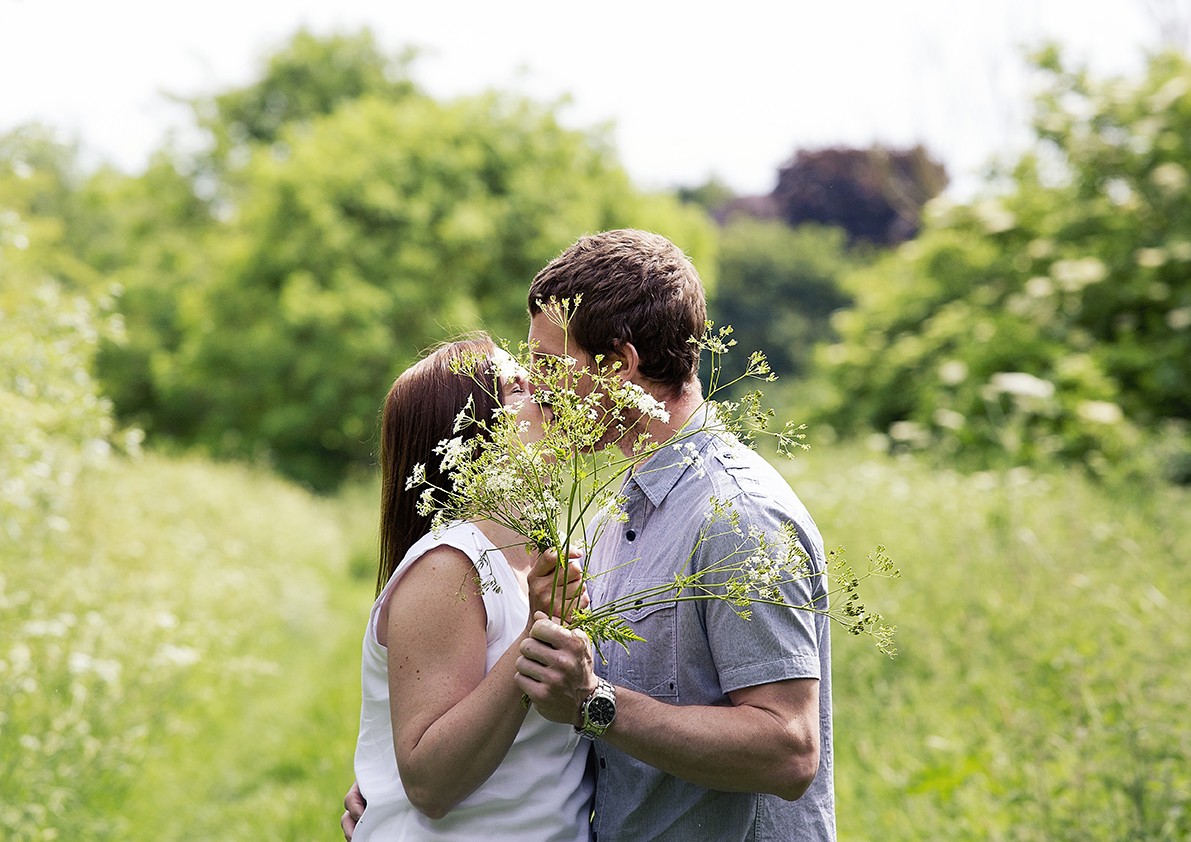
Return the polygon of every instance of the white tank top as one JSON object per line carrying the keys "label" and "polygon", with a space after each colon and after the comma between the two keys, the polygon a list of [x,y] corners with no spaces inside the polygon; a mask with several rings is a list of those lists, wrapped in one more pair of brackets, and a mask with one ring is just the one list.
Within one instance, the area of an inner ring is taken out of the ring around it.
{"label": "white tank top", "polygon": [[487,616],[487,671],[491,668],[523,630],[530,606],[505,558],[473,524],[453,524],[439,535],[425,535],[408,551],[373,606],[363,641],[361,718],[354,768],[367,808],[353,835],[353,842],[396,842],[400,840],[440,840],[444,842],[587,842],[594,781],[586,774],[588,747],[571,726],[549,722],[531,708],[503,762],[484,783],[443,818],[434,821],[418,811],[406,797],[395,759],[390,712],[386,649],[376,639],[379,606],[406,571],[426,552],[441,545],[456,548],[469,557],[483,581],[500,588],[484,587],[482,597]]}

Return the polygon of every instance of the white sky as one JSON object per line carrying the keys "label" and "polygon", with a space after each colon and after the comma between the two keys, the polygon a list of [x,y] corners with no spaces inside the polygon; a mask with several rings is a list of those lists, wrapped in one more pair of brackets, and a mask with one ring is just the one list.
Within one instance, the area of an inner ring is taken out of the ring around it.
{"label": "white sky", "polygon": [[1031,82],[1018,48],[1051,36],[1099,72],[1134,72],[1159,33],[1152,10],[1161,8],[1187,19],[1191,0],[723,0],[604,0],[578,3],[560,0],[320,0],[0,0],[0,133],[35,119],[81,139],[84,149],[129,171],[140,167],[169,131],[188,128],[187,112],[162,95],[214,93],[257,78],[264,56],[304,25],[317,32],[353,31],[368,24],[385,48],[422,47],[425,55],[414,67],[414,77],[435,96],[448,97],[498,87],[547,101],[570,95],[560,115],[567,126],[590,127],[612,121],[620,159],[643,189],[698,184],[715,174],[741,194],[770,191],[778,168],[801,146],[923,143],[948,165],[957,192],[968,193],[988,159],[1022,144]]}

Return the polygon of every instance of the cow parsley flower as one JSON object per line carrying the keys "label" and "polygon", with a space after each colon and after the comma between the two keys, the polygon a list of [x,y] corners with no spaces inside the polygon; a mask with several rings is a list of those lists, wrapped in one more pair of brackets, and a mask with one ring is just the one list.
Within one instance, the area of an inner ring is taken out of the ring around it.
{"label": "cow parsley flower", "polygon": [[405,490],[411,490],[426,483],[426,472],[424,463],[416,463],[413,468],[410,475],[407,479],[405,486]]}
{"label": "cow parsley flower", "polygon": [[435,448],[434,452],[442,457],[440,466],[443,473],[448,473],[466,456],[468,448],[464,444],[462,438],[457,436],[449,440],[443,441]]}
{"label": "cow parsley flower", "polygon": [[474,421],[474,401],[473,396],[469,395],[467,401],[462,409],[456,417],[453,426],[453,432],[458,432],[462,430]]}
{"label": "cow parsley flower", "polygon": [[666,410],[663,402],[658,401],[641,387],[635,383],[625,382],[623,387],[628,396],[632,406],[644,415],[666,423],[670,421],[670,413]]}
{"label": "cow parsley flower", "polygon": [[701,477],[705,476],[705,469],[702,455],[697,447],[690,441],[672,444],[672,448],[683,455],[682,464],[693,467],[697,476]]}
{"label": "cow parsley flower", "polygon": [[513,380],[525,374],[525,370],[515,358],[504,349],[497,347],[492,356],[493,372],[502,383]]}

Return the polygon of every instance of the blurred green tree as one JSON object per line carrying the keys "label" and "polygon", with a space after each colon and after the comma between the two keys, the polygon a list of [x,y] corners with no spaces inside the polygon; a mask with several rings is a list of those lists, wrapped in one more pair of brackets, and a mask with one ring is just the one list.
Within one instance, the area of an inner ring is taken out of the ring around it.
{"label": "blurred green tree", "polygon": [[640,196],[597,138],[560,128],[551,109],[509,97],[490,95],[444,104],[420,97],[393,102],[371,96],[341,106],[335,113],[282,133],[283,156],[275,144],[257,148],[243,172],[244,199],[209,255],[216,265],[212,280],[187,304],[174,388],[168,399],[178,413],[187,411],[196,426],[185,433],[224,455],[267,453],[283,471],[322,489],[336,482],[350,464],[367,462],[377,409],[392,378],[424,348],[454,333],[483,326],[516,339],[525,331],[525,292],[534,273],[581,232],[628,224],[659,228],[697,254],[711,244],[710,226],[700,214],[672,200]]}
{"label": "blurred green tree", "polygon": [[758,220],[738,215],[721,230],[717,288],[708,305],[712,317],[717,323],[732,325],[741,354],[730,354],[724,362],[725,375],[742,372],[749,352],[763,350],[779,378],[801,377],[810,366],[813,346],[835,338],[829,319],[832,312],[849,305],[853,299],[840,287],[840,277],[855,266],[856,259],[848,255],[844,231],[810,224],[791,229],[783,222]]}
{"label": "blurred green tree", "polygon": [[1065,69],[1055,48],[1036,59],[1047,85],[1037,100],[1035,148],[993,184],[989,196],[962,206],[932,205],[922,235],[848,280],[859,304],[837,320],[843,341],[823,352],[821,374],[836,396],[825,416],[843,430],[871,426],[889,434],[896,446],[934,448],[981,463],[1076,459],[1102,471],[1138,450],[1142,430],[1160,434],[1184,462],[1165,466],[1177,476],[1186,470],[1186,426],[1191,412],[1191,195],[1188,191],[1191,144],[1191,61],[1179,54],[1155,55],[1141,81],[1092,81],[1085,72]]}
{"label": "blurred green tree", "polygon": [[933,160],[924,148],[896,149],[874,146],[868,149],[834,148],[800,151],[778,171],[778,180],[771,197],[779,215],[794,227],[808,222],[844,228],[851,241],[880,245],[894,245],[914,237],[918,230],[921,211],[926,202],[940,194],[948,180],[943,165]]}
{"label": "blurred green tree", "polygon": [[74,147],[33,126],[0,138],[0,212],[12,216],[19,259],[67,287],[118,296],[121,325],[100,348],[97,374],[121,421],[143,427],[152,442],[202,446],[220,456],[260,458],[317,489],[330,488],[353,467],[370,463],[377,410],[392,378],[426,347],[457,332],[483,327],[518,341],[525,332],[525,294],[532,274],[582,233],[625,225],[660,231],[688,250],[713,286],[715,233],[704,214],[669,197],[642,194],[629,182],[604,133],[563,129],[553,107],[498,93],[441,103],[419,93],[406,73],[409,55],[387,59],[366,33],[322,39],[302,32],[267,62],[260,81],[192,103],[209,143],[197,154],[167,143],[140,174],[130,176],[109,168],[83,173]]}
{"label": "blurred green tree", "polygon": [[226,222],[254,185],[243,183],[254,150],[264,146],[280,157],[287,153],[280,143],[283,129],[294,131],[365,95],[398,100],[418,94],[407,73],[411,53],[390,57],[381,50],[369,29],[356,33],[321,37],[301,30],[262,62],[260,78],[245,86],[188,101],[208,142],[199,154],[186,154],[169,144],[155,154],[144,172],[132,177],[104,168],[84,183],[77,197],[84,210],[71,252],[121,286],[121,311],[128,329],[122,341],[104,343],[98,358],[99,375],[121,418],[144,428],[151,436],[168,436],[185,442],[195,436],[201,423],[177,369],[184,306],[202,306],[206,286],[213,283]]}
{"label": "blurred green tree", "polygon": [[0,210],[8,227],[8,250],[5,264],[8,269],[20,265],[36,279],[51,277],[70,292],[80,292],[89,297],[104,293],[102,278],[79,258],[80,244],[88,238],[94,223],[87,205],[79,195],[87,177],[79,163],[79,150],[76,143],[64,140],[49,127],[29,123],[0,136]]}
{"label": "blurred green tree", "polygon": [[79,236],[78,251],[82,260],[118,287],[120,312],[127,328],[119,340],[102,343],[97,360],[98,376],[123,421],[136,425],[152,436],[185,436],[193,432],[195,420],[191,409],[169,398],[176,379],[176,354],[183,337],[182,308],[188,297],[195,297],[212,280],[220,226],[209,202],[197,196],[192,172],[180,158],[165,149],[156,154],[142,173],[131,177],[107,168],[94,173],[79,192],[91,222],[86,236]]}
{"label": "blurred green tree", "polygon": [[266,59],[259,79],[248,85],[190,101],[201,128],[208,133],[212,142],[208,159],[218,170],[244,163],[254,146],[279,142],[283,131],[332,113],[341,105],[370,95],[394,101],[420,94],[408,72],[416,54],[412,49],[392,57],[378,45],[371,30],[364,29],[356,33],[319,36],[302,29]]}
{"label": "blurred green tree", "polygon": [[702,207],[708,214],[718,219],[720,215],[737,197],[733,190],[717,177],[712,177],[702,184],[697,186],[687,186],[679,187],[676,191],[676,197],[682,202]]}

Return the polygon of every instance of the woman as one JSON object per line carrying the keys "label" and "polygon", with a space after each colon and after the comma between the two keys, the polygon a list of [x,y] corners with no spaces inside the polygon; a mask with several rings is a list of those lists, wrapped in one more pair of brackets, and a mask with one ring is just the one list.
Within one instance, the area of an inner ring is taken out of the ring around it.
{"label": "woman", "polygon": [[[355,758],[356,779],[367,806],[352,835],[353,842],[380,840],[552,840],[582,842],[588,839],[593,784],[586,771],[588,745],[570,726],[551,723],[524,705],[514,679],[518,648],[532,624],[527,580],[533,560],[523,549],[524,539],[494,522],[456,523],[436,535],[416,507],[421,488],[405,488],[415,464],[425,465],[429,483],[446,486],[434,449],[443,439],[481,435],[475,424],[453,433],[456,416],[472,400],[476,418],[490,418],[497,402],[482,382],[495,383],[504,406],[519,405],[522,417],[540,423],[540,409],[530,400],[524,374],[497,383],[494,360],[500,351],[487,337],[455,342],[438,349],[404,372],[393,385],[384,404],[381,441],[382,507],[378,595],[371,612],[363,646],[361,725]],[[479,360],[474,371],[453,374],[451,361]]]}

